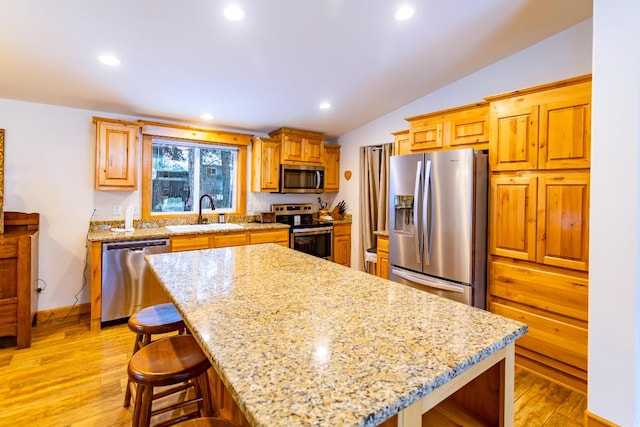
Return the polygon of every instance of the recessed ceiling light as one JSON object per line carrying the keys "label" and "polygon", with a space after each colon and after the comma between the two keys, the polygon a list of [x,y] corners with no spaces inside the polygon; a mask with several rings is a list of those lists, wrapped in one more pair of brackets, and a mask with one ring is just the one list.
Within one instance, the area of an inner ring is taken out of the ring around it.
{"label": "recessed ceiling light", "polygon": [[106,54],[100,56],[99,59],[103,64],[110,66],[116,66],[120,65],[120,60],[114,56],[112,55]]}
{"label": "recessed ceiling light", "polygon": [[245,13],[243,9],[236,5],[230,5],[232,6],[229,6],[224,10],[224,14],[226,18],[232,21],[239,21],[245,18]]}
{"label": "recessed ceiling light", "polygon": [[209,113],[205,113],[200,116],[201,119],[206,120],[213,120],[214,118],[214,116],[213,115]]}
{"label": "recessed ceiling light", "polygon": [[405,6],[398,8],[395,14],[395,19],[399,21],[407,20],[413,16],[415,11],[412,7],[408,6]]}
{"label": "recessed ceiling light", "polygon": [[324,102],[319,105],[319,108],[323,110],[327,110],[331,108],[331,104],[328,102]]}

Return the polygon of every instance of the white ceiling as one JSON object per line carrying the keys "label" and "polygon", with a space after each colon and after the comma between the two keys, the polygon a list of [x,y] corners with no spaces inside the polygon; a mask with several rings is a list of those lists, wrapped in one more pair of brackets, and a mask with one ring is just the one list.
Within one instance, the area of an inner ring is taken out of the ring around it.
{"label": "white ceiling", "polygon": [[[0,0],[0,97],[165,120],[265,133],[283,126],[324,132],[330,137],[338,136],[592,16],[592,0],[412,0],[416,13],[409,21],[397,22],[392,18],[399,0],[235,0],[247,13],[245,20],[236,23],[223,18],[223,10],[232,0]],[[108,68],[96,60],[105,51],[117,55],[122,62],[118,68]],[[328,111],[320,111],[317,105],[326,100],[334,106]],[[198,117],[207,111],[216,117],[208,123]]]}

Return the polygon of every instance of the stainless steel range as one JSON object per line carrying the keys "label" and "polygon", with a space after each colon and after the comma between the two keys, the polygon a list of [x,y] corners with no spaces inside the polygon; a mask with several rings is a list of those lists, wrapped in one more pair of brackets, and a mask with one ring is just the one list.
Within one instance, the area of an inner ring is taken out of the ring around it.
{"label": "stainless steel range", "polygon": [[276,222],[287,224],[290,226],[290,230],[289,247],[296,250],[307,253],[311,255],[330,260],[333,260],[333,225],[331,222],[321,221],[316,218],[312,203],[305,204],[275,204],[271,205],[271,209],[276,215]]}

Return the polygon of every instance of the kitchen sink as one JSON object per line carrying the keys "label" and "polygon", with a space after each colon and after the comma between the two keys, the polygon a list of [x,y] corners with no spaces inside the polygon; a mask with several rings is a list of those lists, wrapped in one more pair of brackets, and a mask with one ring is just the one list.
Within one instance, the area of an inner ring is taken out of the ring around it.
{"label": "kitchen sink", "polygon": [[229,223],[212,223],[208,224],[201,224],[179,225],[169,225],[164,227],[173,232],[188,232],[211,231],[217,231],[238,230],[243,228],[241,225]]}

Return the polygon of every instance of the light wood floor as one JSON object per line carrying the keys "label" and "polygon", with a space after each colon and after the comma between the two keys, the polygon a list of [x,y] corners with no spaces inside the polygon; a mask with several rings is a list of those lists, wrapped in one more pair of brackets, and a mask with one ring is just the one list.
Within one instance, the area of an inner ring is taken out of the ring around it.
{"label": "light wood floor", "polygon": [[[98,332],[90,332],[87,316],[59,323],[53,320],[48,323],[34,328],[32,347],[16,351],[12,337],[0,338],[0,426],[131,426],[131,410],[122,407],[126,378],[126,368],[133,344],[133,335],[124,324],[107,327]],[[515,425],[519,427],[581,426],[586,406],[586,397],[549,382],[531,373],[517,368],[515,390]]]}

